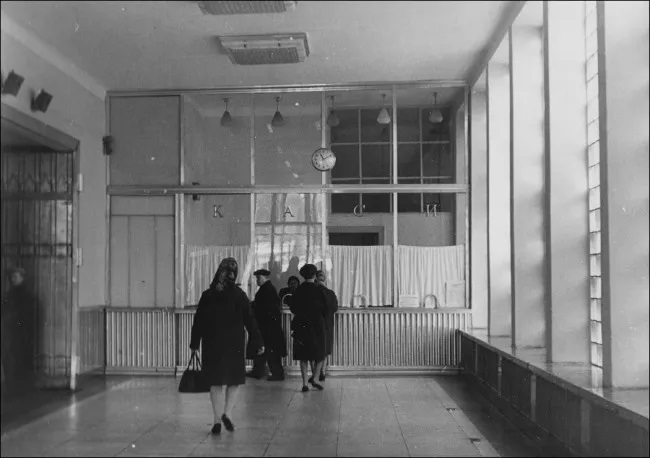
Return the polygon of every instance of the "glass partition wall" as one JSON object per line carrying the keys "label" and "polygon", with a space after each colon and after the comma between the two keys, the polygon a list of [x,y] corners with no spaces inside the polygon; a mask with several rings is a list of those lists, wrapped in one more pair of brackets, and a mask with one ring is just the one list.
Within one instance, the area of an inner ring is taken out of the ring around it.
{"label": "glass partition wall", "polygon": [[[180,185],[158,186],[161,194],[177,193],[175,209],[177,306],[194,306],[209,284],[222,258],[234,256],[240,264],[239,283],[252,296],[257,289],[253,273],[258,268],[267,268],[277,289],[286,288],[288,277],[297,276],[300,266],[309,261],[327,273],[329,287],[336,292],[341,307],[466,307],[467,193],[465,147],[456,141],[464,135],[465,121],[458,122],[457,109],[465,103],[465,86],[443,87],[431,83],[419,85],[391,85],[368,88],[269,90],[180,94]],[[311,155],[320,148],[330,149],[337,159],[334,167],[324,173],[315,168]],[[122,104],[140,97],[114,97]]]}

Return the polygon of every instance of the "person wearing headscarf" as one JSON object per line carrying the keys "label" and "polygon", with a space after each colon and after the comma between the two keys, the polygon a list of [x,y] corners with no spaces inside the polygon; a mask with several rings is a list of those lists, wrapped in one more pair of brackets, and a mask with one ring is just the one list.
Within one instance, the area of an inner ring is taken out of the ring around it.
{"label": "person wearing headscarf", "polygon": [[334,338],[334,315],[338,310],[338,300],[336,294],[331,289],[327,288],[327,279],[325,274],[323,271],[319,270],[316,275],[316,283],[322,290],[326,297],[327,311],[327,316],[325,321],[326,329],[326,356],[321,369],[319,377],[319,381],[325,381],[328,364],[328,356],[332,354]]}
{"label": "person wearing headscarf", "polygon": [[255,295],[255,299],[252,306],[255,317],[263,338],[265,351],[264,355],[253,356],[253,370],[245,375],[258,379],[263,377],[267,363],[270,371],[269,381],[280,381],[285,379],[281,358],[287,355],[285,338],[282,326],[282,317],[281,304],[275,287],[270,280],[270,271],[266,269],[260,269],[254,272],[259,288]]}
{"label": "person wearing headscarf", "polygon": [[202,345],[202,369],[210,385],[210,395],[214,416],[213,434],[220,434],[222,421],[227,430],[233,431],[234,427],[231,418],[237,395],[239,386],[245,383],[245,328],[249,336],[249,348],[257,349],[257,354],[262,354],[264,350],[262,338],[252,312],[250,303],[246,294],[235,283],[238,273],[238,264],[234,258],[227,258],[222,260],[208,290],[203,292],[194,317],[191,335],[190,347],[194,352]]}
{"label": "person wearing headscarf", "polygon": [[[294,316],[291,326],[294,341],[293,352],[293,359],[300,361],[300,365],[303,383],[302,392],[309,391],[308,383],[318,390],[322,390],[323,386],[315,382],[313,376],[320,373],[326,352],[326,343],[325,320],[327,316],[327,309],[326,298],[322,290],[316,285],[315,280],[317,269],[313,264],[305,264],[300,270],[300,274],[305,280],[296,290],[289,300],[290,309]],[[308,381],[308,371],[311,360],[315,362],[312,372],[312,376]]]}

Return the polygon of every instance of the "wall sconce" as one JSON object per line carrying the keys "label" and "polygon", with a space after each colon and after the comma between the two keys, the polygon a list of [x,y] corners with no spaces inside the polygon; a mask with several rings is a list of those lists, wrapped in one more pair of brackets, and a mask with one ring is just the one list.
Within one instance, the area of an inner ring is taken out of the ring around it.
{"label": "wall sconce", "polygon": [[2,95],[6,94],[16,96],[18,93],[24,80],[24,78],[11,70],[6,79],[2,83],[2,87],[1,91]]}
{"label": "wall sconce", "polygon": [[279,127],[284,125],[284,120],[280,112],[279,111],[279,106],[280,96],[276,97],[276,111],[273,118],[271,122],[271,125],[275,127]]}
{"label": "wall sconce", "polygon": [[228,103],[229,99],[227,98],[223,98],[223,100],[225,104],[225,110],[221,118],[221,126],[226,127],[232,126],[233,121],[230,113],[228,110]]}
{"label": "wall sconce", "polygon": [[46,112],[52,99],[52,95],[48,93],[43,89],[41,89],[32,100],[31,105],[31,111],[37,111]]}

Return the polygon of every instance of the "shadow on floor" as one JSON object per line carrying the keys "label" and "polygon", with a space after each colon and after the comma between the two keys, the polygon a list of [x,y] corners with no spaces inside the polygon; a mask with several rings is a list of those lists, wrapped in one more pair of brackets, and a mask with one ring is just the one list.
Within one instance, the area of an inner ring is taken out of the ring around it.
{"label": "shadow on floor", "polygon": [[78,389],[74,391],[66,389],[39,389],[35,387],[29,387],[18,393],[12,394],[2,393],[0,431],[2,435],[58,410],[67,407],[72,403],[81,401],[90,397],[104,392],[111,388],[127,381],[130,377],[106,377],[102,374],[81,375],[77,381]]}
{"label": "shadow on floor", "polygon": [[[535,451],[533,456],[558,457],[575,456],[567,449],[556,444],[549,444],[541,437],[539,430],[531,430],[521,425],[519,426],[512,422],[495,406],[486,398],[476,391],[476,384],[469,375],[459,375],[452,377],[437,377],[436,380],[449,396],[467,416],[481,433],[488,438],[494,438],[489,442],[501,456],[517,456],[515,451],[524,448]],[[472,396],[470,401],[467,396],[467,392],[476,392],[476,396]],[[485,421],[486,417],[494,421]]]}

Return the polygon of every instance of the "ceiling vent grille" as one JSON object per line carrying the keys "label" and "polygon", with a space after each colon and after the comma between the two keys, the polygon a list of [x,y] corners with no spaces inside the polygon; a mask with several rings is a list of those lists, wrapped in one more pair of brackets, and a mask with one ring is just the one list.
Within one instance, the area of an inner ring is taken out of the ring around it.
{"label": "ceiling vent grille", "polygon": [[275,64],[298,63],[304,61],[309,54],[309,50],[306,33],[296,33],[280,35],[276,34],[268,35],[240,36],[218,37],[223,48],[225,49],[233,63],[239,65],[256,65]]}
{"label": "ceiling vent grille", "polygon": [[199,6],[204,14],[219,15],[272,13],[280,13],[295,8],[297,1],[199,1]]}

